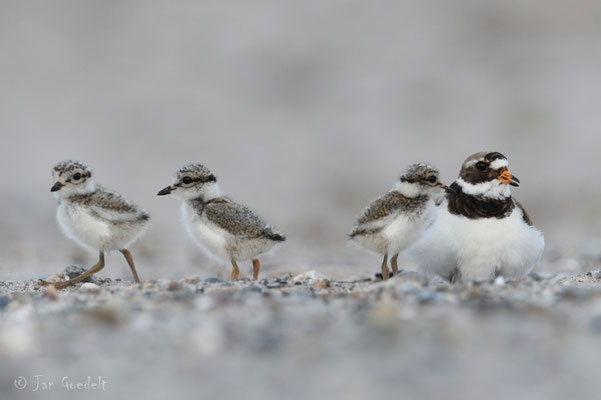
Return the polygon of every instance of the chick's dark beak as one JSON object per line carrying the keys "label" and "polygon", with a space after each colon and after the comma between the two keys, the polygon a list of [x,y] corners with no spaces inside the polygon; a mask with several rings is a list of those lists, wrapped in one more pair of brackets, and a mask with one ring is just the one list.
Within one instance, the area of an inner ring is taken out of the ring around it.
{"label": "chick's dark beak", "polygon": [[63,183],[57,181],[51,188],[50,191],[53,192],[59,191],[64,185]]}
{"label": "chick's dark beak", "polygon": [[171,186],[169,186],[159,191],[157,195],[161,196],[163,195],[167,195],[171,193],[173,189]]}
{"label": "chick's dark beak", "polygon": [[442,187],[446,193],[451,193],[453,194],[457,192],[452,188],[446,185],[442,185]]}

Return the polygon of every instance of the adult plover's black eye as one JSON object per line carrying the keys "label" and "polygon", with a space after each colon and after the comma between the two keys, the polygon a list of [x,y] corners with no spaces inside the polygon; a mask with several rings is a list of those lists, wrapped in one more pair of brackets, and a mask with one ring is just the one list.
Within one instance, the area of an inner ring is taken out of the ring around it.
{"label": "adult plover's black eye", "polygon": [[192,178],[188,176],[185,176],[182,180],[183,183],[186,184],[190,184],[192,182]]}
{"label": "adult plover's black eye", "polygon": [[437,177],[433,175],[432,175],[428,177],[428,181],[431,183],[436,183],[437,179]]}
{"label": "adult plover's black eye", "polygon": [[484,162],[481,161],[476,164],[476,168],[480,171],[482,171],[486,170],[487,166],[488,165]]}
{"label": "adult plover's black eye", "polygon": [[76,181],[79,180],[81,178],[81,174],[79,173],[75,173],[77,174],[74,174],[72,178],[74,178],[72,179]]}

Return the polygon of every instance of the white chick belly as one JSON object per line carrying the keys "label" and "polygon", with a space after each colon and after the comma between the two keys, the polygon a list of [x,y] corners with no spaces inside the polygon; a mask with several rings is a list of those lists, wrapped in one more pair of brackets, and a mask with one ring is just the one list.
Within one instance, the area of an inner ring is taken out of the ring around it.
{"label": "white chick belly", "polygon": [[63,205],[58,208],[57,214],[57,218],[59,225],[66,236],[77,243],[92,250],[100,250],[107,251],[112,249],[113,239],[109,225],[105,222],[97,219],[92,216],[84,210],[78,207],[68,207]]}

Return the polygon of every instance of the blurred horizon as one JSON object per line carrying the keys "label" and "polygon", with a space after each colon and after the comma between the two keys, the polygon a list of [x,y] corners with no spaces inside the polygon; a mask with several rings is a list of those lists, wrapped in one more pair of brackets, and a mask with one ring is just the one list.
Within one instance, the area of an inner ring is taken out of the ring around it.
{"label": "blurred horizon", "polygon": [[[96,182],[118,192],[151,213],[152,229],[131,248],[142,279],[177,278],[194,275],[212,276],[229,268],[205,257],[188,238],[181,223],[178,201],[155,196],[181,165],[201,161],[217,176],[224,194],[252,208],[289,238],[277,251],[264,257],[265,271],[317,269],[326,274],[367,273],[379,263],[378,257],[349,245],[345,238],[359,212],[374,198],[390,189],[401,171],[412,162],[425,161],[438,167],[446,183],[454,180],[464,159],[476,151],[495,150],[505,154],[522,185],[513,191],[546,236],[546,255],[541,269],[584,269],[587,259],[601,260],[601,160],[597,153],[601,146],[601,78],[601,6],[582,0],[573,2],[524,0],[500,3],[490,0],[364,3],[354,0],[310,1],[294,4],[270,1],[171,3],[133,1],[115,2],[4,2],[0,7],[0,83],[5,95],[0,100],[2,191],[0,199],[0,260],[4,279],[37,278],[58,272],[73,262],[91,266],[96,257],[64,238],[55,221],[56,200],[50,195],[51,168],[62,159],[78,159],[94,169]],[[120,256],[112,256],[101,276],[130,279],[128,270]]]}

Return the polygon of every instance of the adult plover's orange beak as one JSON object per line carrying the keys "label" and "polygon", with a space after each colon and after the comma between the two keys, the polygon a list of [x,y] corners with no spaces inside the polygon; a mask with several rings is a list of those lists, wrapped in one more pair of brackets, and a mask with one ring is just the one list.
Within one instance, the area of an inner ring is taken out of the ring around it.
{"label": "adult plover's orange beak", "polygon": [[53,192],[59,191],[64,185],[63,183],[57,181],[51,188],[50,191]]}
{"label": "adult plover's orange beak", "polygon": [[170,194],[173,189],[171,186],[168,186],[160,191],[157,195],[161,196],[164,195]]}
{"label": "adult plover's orange beak", "polygon": [[498,179],[505,184],[509,184],[509,185],[517,187],[517,185],[518,187],[520,182],[518,178],[512,175],[509,171],[505,170],[499,175],[497,179]]}

